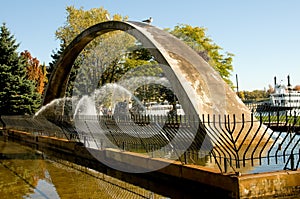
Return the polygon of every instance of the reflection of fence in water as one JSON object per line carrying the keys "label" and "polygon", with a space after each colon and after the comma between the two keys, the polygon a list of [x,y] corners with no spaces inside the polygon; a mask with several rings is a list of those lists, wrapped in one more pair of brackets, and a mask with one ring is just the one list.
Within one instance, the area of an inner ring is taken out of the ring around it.
{"label": "reflection of fence in water", "polygon": [[[259,114],[251,114],[251,121],[245,121],[243,114],[240,121],[237,120],[235,115],[229,116],[212,116],[206,115],[201,117],[201,125],[198,116],[180,115],[174,117],[160,116],[141,116],[141,115],[116,118],[105,116],[81,116],[72,122],[65,118],[60,118],[42,123],[39,119],[26,118],[2,117],[7,128],[20,128],[24,126],[27,128],[19,129],[46,135],[54,136],[51,132],[51,128],[47,127],[48,122],[57,129],[59,127],[60,131],[56,131],[55,136],[69,139],[75,139],[82,142],[88,147],[101,149],[110,148],[117,148],[121,150],[131,151],[145,154],[151,157],[160,157],[179,160],[184,164],[196,164],[209,166],[218,168],[222,172],[229,172],[233,171],[248,172],[264,171],[288,169],[299,169],[300,135],[297,135],[296,126],[300,121],[298,115],[280,115],[277,117]],[[289,132],[279,131],[273,131],[270,124],[280,126],[286,126]],[[205,128],[206,134],[199,134],[195,137],[196,132],[199,132],[199,126]],[[258,134],[262,127],[267,140],[263,140]],[[250,140],[247,144],[243,144],[245,140]],[[255,132],[250,134],[243,132]],[[259,123],[259,125],[254,125],[254,123]],[[187,150],[186,145],[190,145]],[[205,138],[209,140],[204,142]]]}
{"label": "reflection of fence in water", "polygon": [[[120,180],[117,178],[108,175],[101,172],[96,171],[80,165],[51,156],[49,158],[57,167],[62,168],[71,168],[70,171],[73,172],[78,172],[83,175],[88,175],[83,182],[79,181],[78,185],[82,189],[88,190],[88,188],[82,186],[90,186],[90,190],[94,188],[94,191],[98,194],[92,195],[94,193],[87,193],[86,197],[91,196],[88,198],[99,198],[108,197],[100,194],[101,192],[96,190],[98,189],[102,190],[111,198],[164,198],[163,196],[156,193],[152,191],[125,181],[126,180]],[[74,193],[73,198],[75,194]]]}

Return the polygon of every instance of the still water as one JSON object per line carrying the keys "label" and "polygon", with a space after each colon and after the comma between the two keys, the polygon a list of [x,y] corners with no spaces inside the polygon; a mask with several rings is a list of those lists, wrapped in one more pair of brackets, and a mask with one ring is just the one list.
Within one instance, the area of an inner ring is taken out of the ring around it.
{"label": "still water", "polygon": [[61,160],[51,160],[43,154],[39,153],[31,148],[19,144],[11,141],[4,141],[0,135],[0,199],[7,199],[21,198],[30,199],[38,199],[42,198],[51,199],[63,198],[82,199],[87,198],[91,199],[130,198],[166,198],[143,188],[127,183],[95,171]]}

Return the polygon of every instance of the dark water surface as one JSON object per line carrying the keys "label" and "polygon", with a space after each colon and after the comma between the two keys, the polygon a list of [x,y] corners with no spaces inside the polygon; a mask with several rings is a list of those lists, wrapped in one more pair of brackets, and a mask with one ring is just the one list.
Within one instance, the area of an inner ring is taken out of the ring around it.
{"label": "dark water surface", "polygon": [[11,141],[4,141],[0,135],[0,198],[3,199],[25,198],[27,199],[31,198],[35,199],[46,198],[52,199],[61,198],[83,199],[86,198],[104,199],[117,198],[166,198],[143,188],[127,183],[98,172],[61,160],[54,160],[49,159],[37,151],[30,148]]}

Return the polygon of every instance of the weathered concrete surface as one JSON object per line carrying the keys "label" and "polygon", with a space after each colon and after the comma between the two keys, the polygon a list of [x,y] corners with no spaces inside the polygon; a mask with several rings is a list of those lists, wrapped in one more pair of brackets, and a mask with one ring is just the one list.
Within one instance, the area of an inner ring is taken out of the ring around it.
{"label": "weathered concrete surface", "polygon": [[71,68],[74,61],[78,55],[89,42],[98,36],[107,32],[117,30],[122,30],[132,35],[142,42],[143,46],[151,51],[155,58],[163,67],[169,80],[172,82],[173,88],[186,112],[192,114],[217,114],[248,113],[249,111],[245,105],[239,101],[235,94],[222,79],[218,73],[210,66],[193,50],[178,39],[166,32],[158,28],[143,23],[135,22],[130,22],[110,21],[108,22],[100,23],[87,29],[74,39],[64,52],[58,62],[51,76],[44,98],[44,105],[57,98],[64,97],[66,87]]}
{"label": "weathered concrete surface", "polygon": [[[178,39],[166,32],[156,27],[143,23],[133,22],[109,21],[97,24],[87,29],[77,36],[66,49],[58,61],[49,81],[47,89],[44,96],[43,104],[46,105],[55,99],[64,97],[67,83],[71,69],[75,59],[88,43],[98,36],[111,31],[119,30],[124,31],[132,35],[142,43],[145,48],[147,48],[161,65],[166,75],[170,81],[177,96],[185,112],[191,115],[214,114],[218,115],[229,114],[236,114],[237,120],[241,120],[241,114],[244,113],[246,122],[250,120],[250,111],[240,100],[233,91],[222,79],[218,73],[193,50]],[[253,131],[247,132],[247,126],[243,126],[243,134],[249,134],[245,140],[244,144],[248,144],[253,136],[255,131],[259,128],[255,122],[253,126]],[[264,130],[263,126],[256,137],[261,138]],[[239,131],[239,127],[237,124],[236,130],[233,134],[234,137]],[[237,145],[241,144],[241,139],[236,141]],[[240,136],[242,139],[244,136]]]}
{"label": "weathered concrete surface", "polygon": [[273,197],[282,198],[300,198],[300,170],[295,171],[280,171],[267,173],[255,174],[250,174],[241,176],[238,178],[239,184],[239,192],[240,198],[250,198],[254,197],[261,198]]}
{"label": "weathered concrete surface", "polygon": [[[173,161],[157,158],[152,158],[143,155],[130,152],[123,152],[119,150],[112,149],[100,150],[93,149],[94,153],[75,142],[62,139],[58,139],[53,137],[39,136],[35,136],[29,133],[19,131],[9,130],[6,134],[11,137],[32,144],[36,144],[42,147],[46,147],[59,152],[69,154],[75,157],[77,163],[92,162],[92,165],[99,165],[98,158],[112,160],[119,164],[131,162],[130,163],[129,167],[147,167],[154,164],[163,164],[168,163],[168,166],[157,171],[148,173],[148,175],[153,176],[161,175],[165,178],[184,180],[194,183],[194,186],[205,186],[224,192],[224,198],[260,198],[273,197],[282,198],[286,197],[297,198],[300,194],[300,170],[294,171],[283,171],[255,174],[248,174],[239,176],[234,174],[229,174],[225,175],[220,173],[216,170],[196,165],[183,165],[177,161]],[[94,154],[98,154],[98,157],[95,158]]]}

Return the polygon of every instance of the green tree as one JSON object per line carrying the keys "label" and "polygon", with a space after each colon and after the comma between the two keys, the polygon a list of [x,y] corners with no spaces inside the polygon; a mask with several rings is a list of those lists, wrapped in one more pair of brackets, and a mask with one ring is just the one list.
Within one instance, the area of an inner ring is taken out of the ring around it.
{"label": "green tree", "polygon": [[64,46],[66,45],[61,44],[60,47],[60,49],[55,51],[53,49],[51,57],[52,59],[51,63],[50,61],[48,68],[47,66],[47,76],[46,76],[49,81],[51,74],[54,69],[55,65],[63,52],[66,47]]}
{"label": "green tree", "polygon": [[[102,7],[98,8],[93,8],[89,10],[84,10],[83,7],[77,9],[73,6],[68,6],[66,7],[67,15],[67,19],[64,26],[58,28],[58,29],[55,34],[57,39],[61,40],[61,41],[64,45],[68,45],[73,39],[83,31],[88,28],[98,23],[102,22],[107,21],[106,15],[110,15],[108,11]],[[128,18],[117,14],[112,17],[113,20],[122,21],[120,20],[125,20]],[[95,39],[90,46],[94,46],[98,44],[98,43],[101,38],[99,38],[99,40]],[[109,33],[105,35],[108,37],[114,33]]]}
{"label": "green tree", "polygon": [[[118,81],[125,73],[131,69],[132,65],[125,64],[127,55],[129,49],[135,45],[135,39],[131,36],[126,33],[120,31],[116,34],[113,34],[108,37],[103,38],[99,41],[98,45],[91,49],[89,51],[86,55],[78,74],[83,75],[84,78],[88,78],[83,81],[88,88],[92,91],[108,83],[114,83]],[[76,80],[76,83],[82,82],[77,80]]]}
{"label": "green tree", "polygon": [[[80,59],[74,61],[69,78],[68,86],[66,92],[66,97],[71,97],[72,95],[73,88],[74,86],[74,82],[76,78],[78,70],[80,66]],[[60,46],[60,49],[56,51],[53,51],[51,56],[52,60],[52,62],[50,62],[48,67],[47,68],[47,80],[51,80],[50,79],[52,72],[53,71],[55,66],[63,52],[66,47],[65,44],[62,43]]]}
{"label": "green tree", "polygon": [[35,112],[40,106],[41,97],[36,91],[35,83],[32,81],[27,79],[26,66],[27,66],[26,61],[23,57],[18,55],[17,50],[20,44],[16,44],[16,41],[4,23],[1,27],[0,40],[0,114],[5,115],[13,115],[34,114]]}
{"label": "green tree", "polygon": [[178,25],[174,27],[174,29],[168,31],[175,36],[183,41],[192,48],[219,73],[226,83],[227,82],[233,88],[233,84],[230,78],[232,70],[233,72],[232,60],[233,54],[228,52],[222,53],[222,48],[214,43],[205,33],[206,29],[201,27],[193,27],[189,25],[185,25],[181,24],[183,25]]}
{"label": "green tree", "polygon": [[251,91],[240,91],[238,94],[239,97],[245,102],[254,102],[265,101],[269,99],[270,92],[262,90],[255,90]]}
{"label": "green tree", "polygon": [[[122,63],[122,68],[124,68],[126,72],[119,77],[123,79],[131,79],[130,84],[135,85],[135,81],[140,81],[142,77],[156,78],[154,77],[161,78],[165,76],[162,69],[158,63],[148,49],[144,48],[140,43],[136,43],[136,44],[133,48],[129,48],[125,56],[124,63]],[[164,96],[166,95],[161,95],[161,93],[163,86],[158,84],[154,84],[152,83],[148,84],[146,79],[146,81],[144,81],[144,85],[136,89],[133,94],[143,102],[149,102],[158,101],[156,102],[164,101]],[[128,87],[132,87],[129,84]]]}
{"label": "green tree", "polygon": [[[124,71],[127,71],[121,65],[127,47],[134,45],[134,38],[120,31],[115,31],[104,34],[98,37],[89,43],[77,58],[73,66],[70,76],[67,88],[67,96],[88,94],[95,89],[95,85],[99,86],[109,82],[115,82]],[[83,10],[83,8],[77,9],[72,6],[66,7],[67,13],[67,20],[64,26],[60,27],[56,32],[56,36],[61,42],[62,49],[53,55],[54,61],[50,66],[49,71],[53,70],[53,67],[62,52],[61,50],[65,48],[73,39],[83,31],[91,26],[101,22],[107,21],[106,15],[109,15],[108,11],[102,7],[98,8],[93,8],[89,10]],[[128,18],[118,15],[114,15],[112,20],[125,20]],[[74,81],[76,81],[76,85],[74,85]],[[100,77],[103,79],[100,81]]]}

